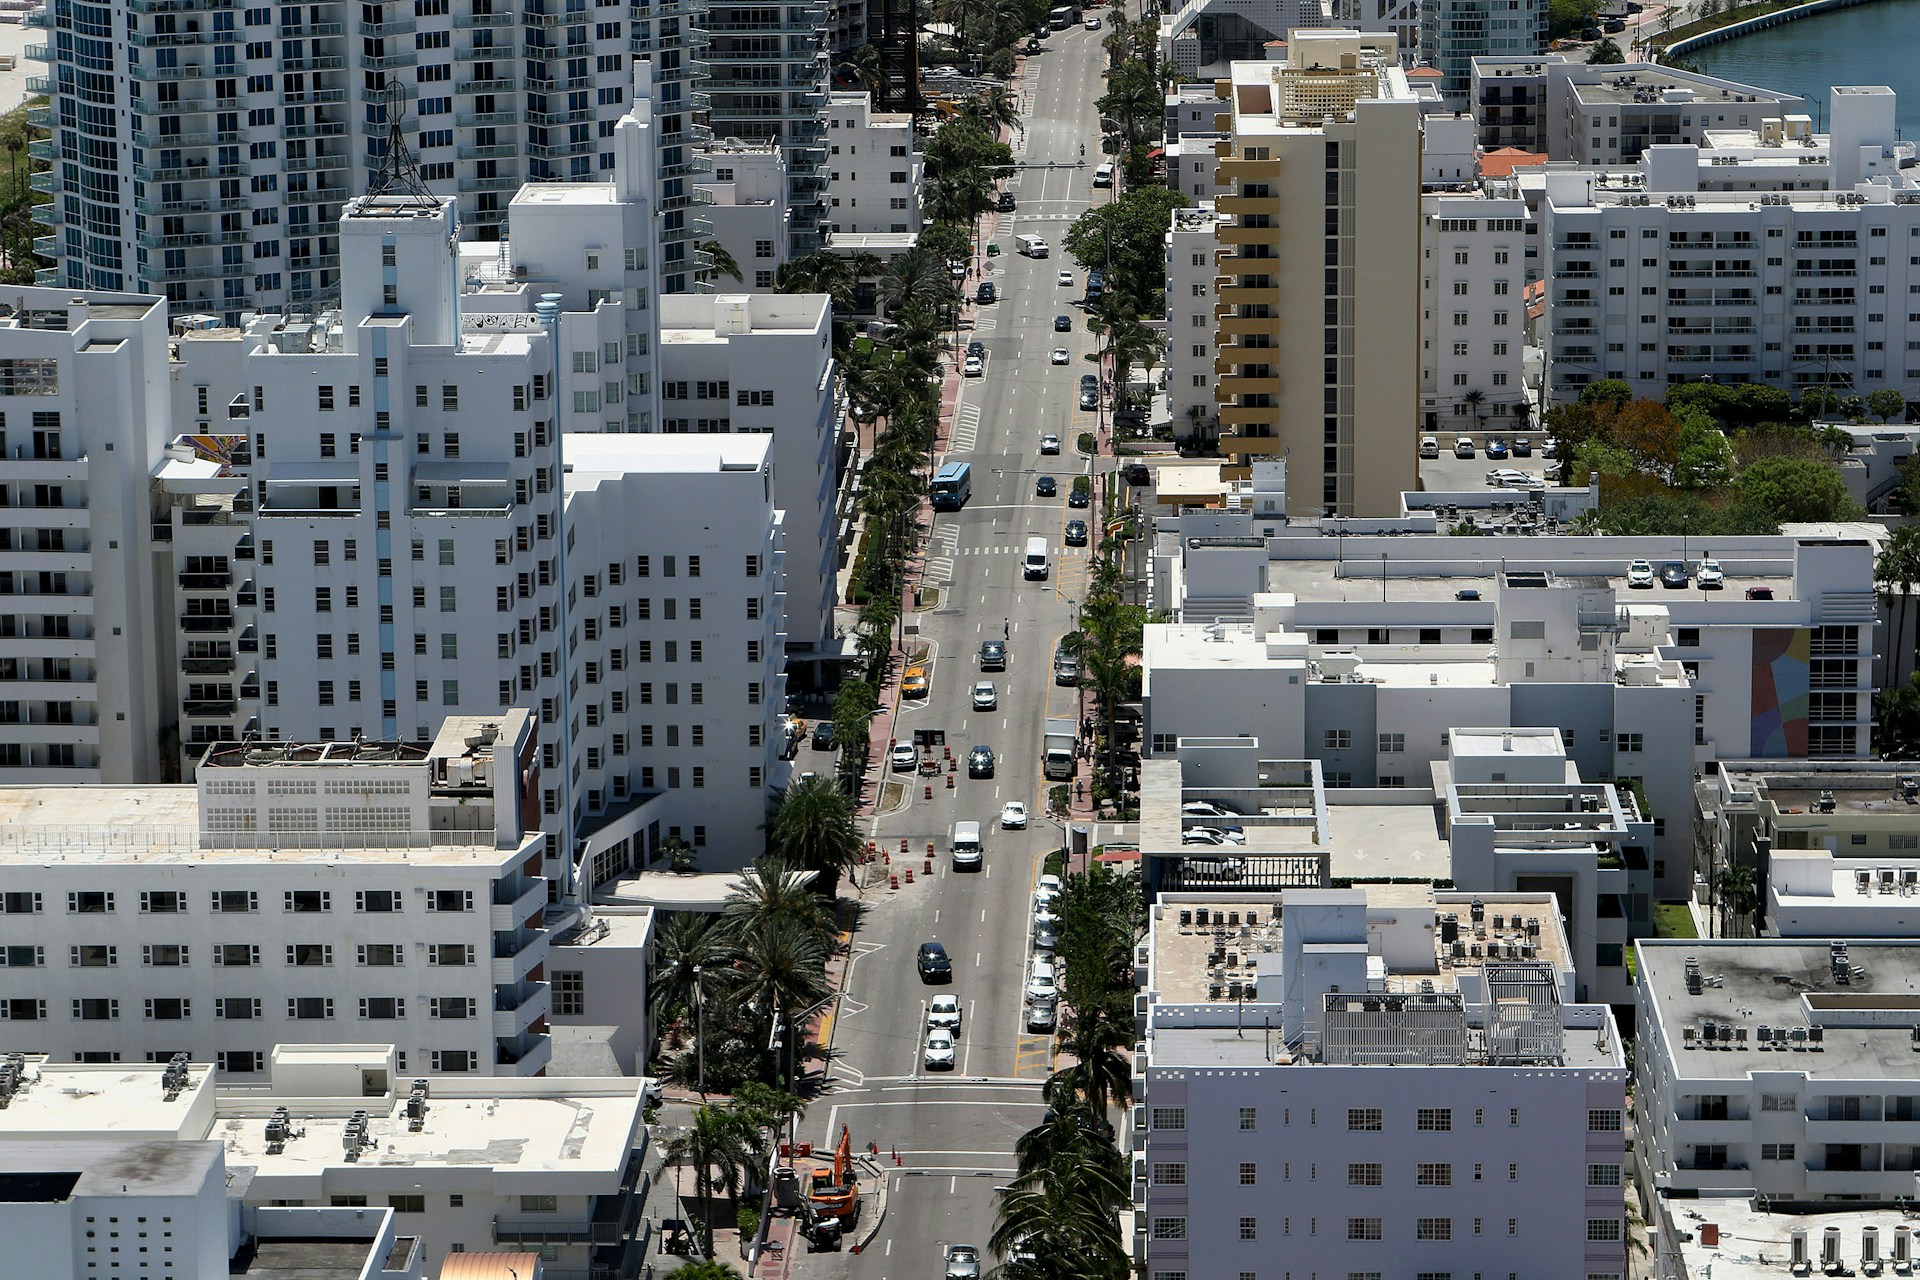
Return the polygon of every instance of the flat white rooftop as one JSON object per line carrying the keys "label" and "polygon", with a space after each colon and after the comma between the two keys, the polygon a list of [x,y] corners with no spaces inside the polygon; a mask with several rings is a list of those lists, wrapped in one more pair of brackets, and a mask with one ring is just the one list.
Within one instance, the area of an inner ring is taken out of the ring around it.
{"label": "flat white rooftop", "polygon": [[1429,800],[1418,803],[1366,805],[1329,804],[1331,839],[1330,876],[1367,879],[1381,876],[1432,879],[1448,878],[1452,875],[1450,847],[1438,824],[1434,806]]}
{"label": "flat white rooftop", "polygon": [[[1891,1256],[1896,1227],[1909,1224],[1896,1210],[1841,1211],[1806,1214],[1770,1213],[1756,1208],[1749,1199],[1671,1200],[1669,1210],[1685,1275],[1720,1280],[1782,1280],[1790,1276],[1808,1276],[1809,1270],[1790,1268],[1792,1230],[1804,1228],[1817,1275],[1822,1238],[1827,1228],[1839,1228],[1842,1265],[1853,1269],[1839,1274],[1860,1274],[1862,1227],[1878,1227],[1879,1255],[1887,1275],[1895,1274],[1894,1268],[1884,1265]],[[1702,1242],[1702,1227],[1709,1224],[1718,1228],[1718,1242],[1710,1246]]]}
{"label": "flat white rooftop", "polygon": [[188,1087],[170,1099],[161,1086],[162,1064],[84,1064],[48,1061],[36,1055],[26,1059],[23,1086],[0,1112],[0,1145],[22,1140],[51,1139],[84,1135],[106,1139],[150,1140],[183,1137],[198,1139],[205,1135],[190,1128],[194,1113],[207,1110],[210,1103],[212,1067],[204,1063],[189,1064]]}

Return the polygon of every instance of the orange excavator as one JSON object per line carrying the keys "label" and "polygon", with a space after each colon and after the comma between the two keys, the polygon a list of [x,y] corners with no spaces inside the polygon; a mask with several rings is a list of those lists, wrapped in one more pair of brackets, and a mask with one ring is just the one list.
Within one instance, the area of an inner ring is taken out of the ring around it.
{"label": "orange excavator", "polygon": [[835,1147],[830,1167],[817,1168],[812,1171],[809,1192],[809,1203],[815,1215],[823,1219],[833,1219],[849,1225],[856,1215],[859,1200],[857,1179],[853,1163],[849,1128],[843,1124],[842,1134]]}

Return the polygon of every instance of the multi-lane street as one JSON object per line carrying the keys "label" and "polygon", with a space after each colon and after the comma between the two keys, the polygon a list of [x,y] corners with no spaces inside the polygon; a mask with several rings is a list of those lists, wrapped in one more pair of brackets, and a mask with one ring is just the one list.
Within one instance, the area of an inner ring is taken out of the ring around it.
{"label": "multi-lane street", "polygon": [[[1086,581],[1089,549],[1063,545],[1067,522],[1092,513],[1066,505],[1073,478],[1088,466],[1074,439],[1094,426],[1094,412],[1076,409],[1076,390],[1093,348],[1080,305],[1086,279],[1059,246],[1071,221],[1102,193],[1093,190],[1104,35],[1077,26],[1053,34],[1027,64],[1011,189],[1018,205],[993,231],[1002,253],[978,260],[1001,300],[979,308],[971,332],[987,349],[984,375],[964,382],[946,457],[973,465],[972,497],[963,510],[935,515],[923,584],[940,594],[918,617],[932,686],[926,700],[903,703],[897,736],[939,728],[960,764],[954,789],[935,777],[931,802],[913,773],[889,775],[906,786],[905,800],[884,803],[871,834],[890,850],[909,840],[916,883],[889,890],[885,874],[873,877],[832,1036],[833,1059],[825,1092],[811,1104],[804,1128],[816,1143],[828,1143],[848,1124],[857,1149],[877,1143],[890,1179],[887,1218],[866,1252],[796,1256],[791,1264],[807,1275],[937,1276],[948,1240],[984,1245],[992,1223],[992,1189],[1011,1173],[1013,1140],[1042,1117],[1039,1085],[1049,1066],[1050,1038],[1025,1032],[1022,995],[1028,958],[1031,892],[1044,853],[1062,843],[1062,827],[1046,818],[1040,752],[1045,718],[1077,715],[1074,690],[1053,684],[1054,645],[1069,628]],[[938,993],[958,996],[963,1018],[953,1069],[929,1072],[922,1064],[927,1000]],[[955,821],[979,821],[986,841],[983,868],[956,874],[948,851]],[[923,985],[916,968],[916,948],[926,939],[943,942],[954,966],[951,985]],[[1026,541],[1035,534],[1048,540],[1053,566],[1046,581],[1025,581],[1020,564]],[[964,758],[974,745],[990,746],[997,760],[992,778],[969,778]],[[983,672],[977,659],[982,640],[1008,639],[1007,669]],[[1026,831],[1002,831],[998,821],[1003,803],[1024,801],[1033,815]],[[1055,251],[1043,261],[1016,254],[1015,236],[1044,235]],[[995,684],[997,707],[974,710],[972,688],[982,678]],[[1036,497],[1036,479],[1055,476],[1056,496]],[[1045,431],[1061,438],[1059,455],[1040,453]],[[932,882],[921,873],[928,841],[936,852]],[[1065,366],[1049,363],[1059,345],[1071,353]],[[1061,314],[1073,318],[1070,332],[1055,332]]]}

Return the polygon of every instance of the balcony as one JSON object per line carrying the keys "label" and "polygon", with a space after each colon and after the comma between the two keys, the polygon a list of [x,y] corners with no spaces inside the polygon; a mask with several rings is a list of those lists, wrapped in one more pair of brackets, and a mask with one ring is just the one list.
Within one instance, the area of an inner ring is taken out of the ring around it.
{"label": "balcony", "polygon": [[361,20],[358,24],[358,31],[361,36],[371,38],[381,38],[411,34],[416,30],[416,22],[411,17],[399,17],[388,20],[378,21]]}
{"label": "balcony", "polygon": [[540,1075],[551,1063],[552,1047],[550,1038],[544,1034],[524,1036],[519,1042],[496,1043],[496,1066],[501,1069],[496,1074],[529,1077]]}
{"label": "balcony", "polygon": [[594,1197],[585,1219],[548,1216],[543,1218],[493,1219],[495,1244],[537,1247],[562,1244],[617,1245],[634,1236],[648,1193],[648,1179],[643,1169],[644,1150],[633,1151],[623,1172],[618,1192]]}
{"label": "balcony", "polygon": [[1219,214],[1236,216],[1249,215],[1264,215],[1275,216],[1281,213],[1281,203],[1278,197],[1230,195],[1221,194],[1215,197],[1216,209]]}
{"label": "balcony", "polygon": [[393,52],[377,56],[363,56],[362,61],[367,70],[392,70],[417,65],[418,55],[415,50],[397,50]]}
{"label": "balcony", "polygon": [[1281,302],[1281,291],[1276,284],[1258,285],[1234,285],[1222,287],[1217,291],[1218,306],[1263,305],[1279,306]]}
{"label": "balcony", "polygon": [[1254,160],[1232,156],[1231,143],[1226,143],[1227,152],[1219,156],[1221,162],[1218,168],[1219,183],[1223,186],[1247,182],[1268,182],[1278,180],[1282,175],[1282,161],[1276,159]]}
{"label": "balcony", "polygon": [[179,584],[182,589],[191,591],[224,590],[232,583],[232,572],[225,570],[218,571],[182,571],[179,575]]}
{"label": "balcony", "polygon": [[1217,378],[1215,386],[1216,394],[1222,396],[1252,395],[1257,394],[1275,396],[1281,392],[1280,379],[1275,375],[1234,375],[1230,374]]}
{"label": "balcony", "polygon": [[[496,882],[494,886],[495,899],[490,905],[490,928],[496,932],[509,932],[526,925],[536,909],[544,908],[548,900],[547,882],[544,878],[530,877],[517,886],[507,881]],[[501,900],[507,893],[513,896]]]}
{"label": "balcony", "polygon": [[221,633],[232,632],[236,623],[232,614],[184,614],[180,616],[180,626],[183,631],[196,634]]}
{"label": "balcony", "polygon": [[466,113],[455,116],[457,125],[462,128],[489,127],[508,127],[517,126],[520,122],[519,114],[514,111],[497,111],[486,113]]}
{"label": "balcony", "polygon": [[499,1040],[515,1039],[527,1033],[534,1023],[551,1013],[551,991],[549,983],[537,982],[496,989],[492,1018],[492,1034]]}
{"label": "balcony", "polygon": [[456,147],[456,157],[463,160],[508,159],[516,157],[520,152],[520,148],[511,144],[495,144],[491,145],[461,145]]}
{"label": "balcony", "polygon": [[212,676],[232,674],[236,669],[238,660],[232,656],[222,658],[189,658],[182,661],[181,667],[182,673],[191,676]]}
{"label": "balcony", "polygon": [[456,61],[472,61],[515,58],[518,50],[510,40],[489,46],[478,46],[456,49],[455,55]]}
{"label": "balcony", "polygon": [[[1234,223],[1221,223],[1215,227],[1215,241],[1222,244],[1243,245],[1247,244],[1276,245],[1281,242],[1282,230],[1277,226],[1252,226]],[[1223,267],[1233,259],[1227,255],[1222,255],[1220,262]],[[1278,263],[1276,258],[1258,259]]]}
{"label": "balcony", "polygon": [[191,718],[231,718],[238,704],[233,700],[228,700],[188,700],[183,705],[184,714]]}
{"label": "balcony", "polygon": [[492,94],[517,92],[519,85],[517,77],[496,77],[488,79],[478,79],[464,80],[456,82],[456,91],[462,94]]}
{"label": "balcony", "polygon": [[491,980],[495,986],[513,986],[526,981],[530,972],[546,960],[549,949],[548,934],[543,930],[524,929],[513,933],[496,933],[491,964]]}

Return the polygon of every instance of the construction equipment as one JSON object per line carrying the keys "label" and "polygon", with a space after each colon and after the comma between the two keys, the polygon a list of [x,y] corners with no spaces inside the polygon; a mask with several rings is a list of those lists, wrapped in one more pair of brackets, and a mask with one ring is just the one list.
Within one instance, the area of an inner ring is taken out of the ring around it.
{"label": "construction equipment", "polygon": [[847,1126],[843,1125],[842,1133],[835,1147],[830,1167],[814,1169],[811,1174],[809,1202],[817,1216],[850,1224],[857,1213],[859,1197],[857,1179],[853,1165],[850,1134]]}

